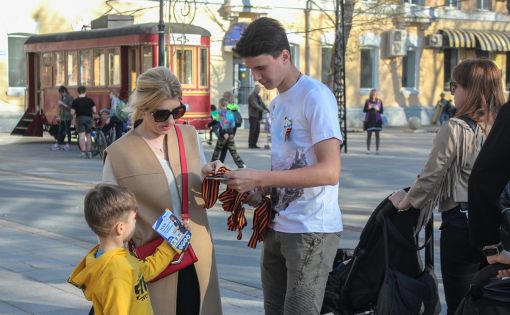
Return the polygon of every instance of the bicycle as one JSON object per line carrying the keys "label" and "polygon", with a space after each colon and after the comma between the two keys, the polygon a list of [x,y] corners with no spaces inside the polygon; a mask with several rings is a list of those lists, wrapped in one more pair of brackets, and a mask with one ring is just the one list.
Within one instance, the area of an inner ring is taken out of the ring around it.
{"label": "bicycle", "polygon": [[92,157],[99,155],[102,160],[103,158],[104,150],[105,150],[108,144],[105,135],[99,126],[98,118],[93,121],[95,122],[91,132],[91,140],[92,138],[91,149]]}

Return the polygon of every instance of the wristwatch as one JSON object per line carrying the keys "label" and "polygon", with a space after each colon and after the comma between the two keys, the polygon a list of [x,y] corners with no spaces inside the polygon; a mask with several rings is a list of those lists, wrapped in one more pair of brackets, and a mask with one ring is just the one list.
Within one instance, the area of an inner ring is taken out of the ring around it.
{"label": "wristwatch", "polygon": [[500,254],[503,250],[503,247],[501,243],[498,243],[500,244],[484,246],[482,249],[482,253],[486,256],[492,256]]}

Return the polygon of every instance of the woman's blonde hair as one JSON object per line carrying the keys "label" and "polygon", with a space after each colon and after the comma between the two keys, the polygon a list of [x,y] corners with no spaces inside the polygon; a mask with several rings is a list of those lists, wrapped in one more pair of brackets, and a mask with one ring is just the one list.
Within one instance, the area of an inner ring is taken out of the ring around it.
{"label": "woman's blonde hair", "polygon": [[135,90],[129,100],[129,107],[133,110],[132,119],[135,123],[143,119],[143,111],[153,111],[165,100],[177,98],[180,100],[182,99],[182,91],[180,82],[174,74],[166,67],[156,67],[149,69],[139,76],[137,80],[137,85]]}
{"label": "woman's blonde hair", "polygon": [[478,122],[483,122],[485,126],[490,128],[501,107],[505,102],[501,76],[498,68],[491,60],[485,59],[466,59],[460,63],[454,68],[452,76],[453,81],[465,88],[467,92],[466,103],[461,106],[457,111],[455,117],[462,117],[466,116]]}

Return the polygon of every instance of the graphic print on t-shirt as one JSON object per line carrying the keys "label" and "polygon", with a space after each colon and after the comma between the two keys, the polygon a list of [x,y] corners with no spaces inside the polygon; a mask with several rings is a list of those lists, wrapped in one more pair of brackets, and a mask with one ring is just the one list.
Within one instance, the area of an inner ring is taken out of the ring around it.
{"label": "graphic print on t-shirt", "polygon": [[[287,117],[285,117],[283,138],[285,139],[285,150],[290,151],[289,154],[283,154],[279,156],[280,158],[273,160],[273,169],[286,170],[295,169],[305,167],[308,165],[304,150],[297,148],[295,144],[288,141],[290,132],[285,132],[289,129],[292,129],[292,120]],[[304,188],[279,188],[272,188],[271,193],[272,209],[277,212],[283,211],[288,207],[290,203],[300,198],[304,193]],[[291,154],[293,150],[295,154]]]}

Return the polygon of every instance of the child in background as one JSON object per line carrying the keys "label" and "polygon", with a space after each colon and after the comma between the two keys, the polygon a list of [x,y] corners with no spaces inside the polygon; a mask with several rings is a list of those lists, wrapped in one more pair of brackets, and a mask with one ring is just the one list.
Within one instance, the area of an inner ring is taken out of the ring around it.
{"label": "child in background", "polygon": [[206,144],[212,145],[212,134],[214,133],[218,139],[219,135],[220,124],[219,119],[219,114],[215,105],[211,104],[210,110],[210,114],[211,120],[207,126],[209,129],[210,127],[209,134],[209,139]]}
{"label": "child in background", "polygon": [[150,281],[162,272],[177,253],[167,242],[163,242],[152,255],[143,260],[139,260],[135,257],[124,247],[124,243],[131,239],[135,230],[137,203],[133,194],[123,187],[109,184],[98,184],[87,193],[84,204],[85,219],[93,232],[98,236],[99,244],[92,248],[73,271],[68,282],[83,290],[85,297],[93,303],[94,314],[153,314],[152,308],[146,281]]}

